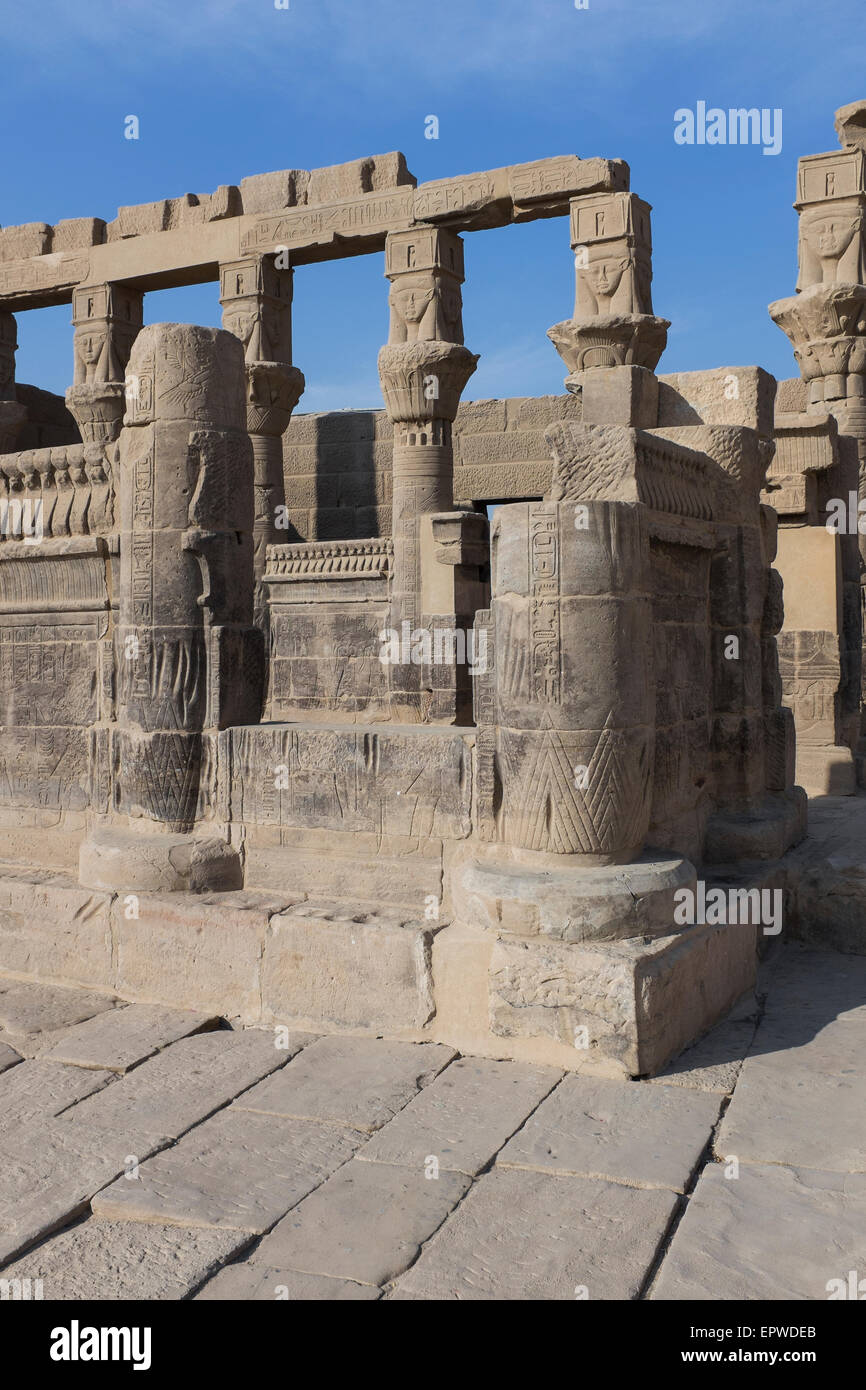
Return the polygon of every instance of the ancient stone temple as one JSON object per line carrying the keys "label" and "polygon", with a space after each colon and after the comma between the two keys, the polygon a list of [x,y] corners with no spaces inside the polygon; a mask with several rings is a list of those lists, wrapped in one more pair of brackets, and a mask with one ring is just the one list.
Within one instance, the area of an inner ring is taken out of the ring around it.
{"label": "ancient stone temple", "polygon": [[[469,1053],[649,1074],[712,1025],[753,983],[762,934],[781,929],[753,908],[785,886],[785,857],[806,833],[806,795],[795,783],[795,757],[812,784],[852,778],[859,723],[860,626],[857,544],[820,526],[834,489],[853,487],[866,441],[866,366],[857,362],[864,154],[857,116],[842,124],[845,150],[801,165],[801,294],[772,308],[799,348],[809,398],[789,382],[774,406],[775,380],[755,366],[659,376],[669,323],[652,307],[651,207],[631,190],[623,161],[568,156],[418,185],[396,152],[331,169],[263,174],[204,195],[121,209],[117,217],[4,230],[0,264],[0,645],[3,694],[0,971],[23,978],[87,984],[138,999],[206,1008],[249,1022],[447,1042]],[[567,217],[576,275],[573,312],[548,333],[567,370],[563,396],[460,403],[479,360],[463,336],[464,234],[541,217]],[[377,360],[385,409],[305,416],[291,336],[292,267],[341,256],[384,253],[383,344]],[[16,311],[72,303],[74,375],[65,404],[15,383]],[[218,282],[224,330],[141,322],[147,290],[208,280]],[[816,592],[796,586],[805,553],[822,577]],[[706,909],[711,893],[746,910],[738,915]],[[796,598],[785,611],[780,567]]]}

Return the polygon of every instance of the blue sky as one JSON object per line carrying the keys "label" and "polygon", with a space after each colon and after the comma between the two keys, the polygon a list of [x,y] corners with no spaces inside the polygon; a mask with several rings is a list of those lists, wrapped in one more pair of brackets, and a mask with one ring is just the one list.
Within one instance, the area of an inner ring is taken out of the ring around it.
{"label": "blue sky", "polygon": [[[633,189],[653,205],[654,309],[673,321],[660,372],[759,363],[781,378],[796,370],[787,341],[766,315],[767,302],[794,292],[796,219],[792,210],[797,156],[834,148],[833,111],[866,94],[864,0],[837,0],[831,11],[804,0],[647,0],[590,0],[584,11],[562,0],[297,0],[278,11],[271,0],[138,0],[10,5],[3,14],[4,76],[0,92],[4,156],[0,224],[88,215],[112,219],[118,206],[213,189],[267,169],[320,166],[401,148],[419,181],[565,153],[626,158]],[[574,276],[565,218],[466,236],[465,328],[467,344],[483,356],[466,398],[560,392],[565,369],[545,335],[547,327],[571,314]],[[308,379],[300,410],[381,405],[375,356],[388,331],[382,256],[301,268],[295,274],[295,360]],[[684,146],[674,143],[674,112],[702,100],[709,106],[783,109],[783,146],[775,157],[755,146]],[[72,379],[69,308],[19,314],[18,379],[62,392]],[[147,295],[146,318],[219,323],[215,284]],[[124,117],[139,116],[140,140],[124,140]],[[439,116],[439,140],[424,139],[425,116]]]}

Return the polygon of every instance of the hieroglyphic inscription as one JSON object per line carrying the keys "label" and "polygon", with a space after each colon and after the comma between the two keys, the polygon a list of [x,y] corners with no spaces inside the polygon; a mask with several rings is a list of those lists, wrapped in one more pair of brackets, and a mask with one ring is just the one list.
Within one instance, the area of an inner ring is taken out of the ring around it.
{"label": "hieroglyphic inscription", "polygon": [[482,630],[486,633],[487,657],[483,670],[473,673],[473,695],[474,715],[477,727],[476,744],[476,812],[479,837],[485,841],[495,841],[498,837],[495,815],[496,793],[496,707],[495,678],[496,664],[492,615],[489,609],[476,611],[475,624],[475,651],[480,650],[479,637]]}
{"label": "hieroglyphic inscription", "polygon": [[229,729],[220,735],[222,766],[231,768],[230,819],[248,824],[285,827],[284,844],[293,844],[292,827],[307,827],[401,835],[424,839],[434,835],[460,839],[470,831],[471,775],[470,751],[460,735],[418,734],[263,726]]}
{"label": "hieroglyphic inscription", "polygon": [[381,235],[394,228],[411,223],[413,215],[413,188],[408,187],[396,193],[365,195],[357,199],[316,208],[305,208],[259,219],[241,235],[241,254],[256,250],[271,251],[283,243],[305,242],[363,235]]}
{"label": "hieroglyphic inscription", "polygon": [[154,510],[154,473],[153,454],[149,451],[135,462],[133,480],[134,493],[133,510],[133,534],[131,547],[132,569],[133,620],[135,625],[150,626],[153,619],[153,532]]}
{"label": "hieroglyphic inscription", "polygon": [[561,690],[559,604],[560,563],[557,508],[554,503],[530,505],[529,516],[529,568],[531,589],[530,612],[530,654],[531,698],[545,704],[560,703]]}
{"label": "hieroglyphic inscription", "polygon": [[25,296],[29,293],[55,290],[63,286],[71,286],[83,282],[88,276],[90,263],[88,257],[48,255],[0,264],[0,296]]}

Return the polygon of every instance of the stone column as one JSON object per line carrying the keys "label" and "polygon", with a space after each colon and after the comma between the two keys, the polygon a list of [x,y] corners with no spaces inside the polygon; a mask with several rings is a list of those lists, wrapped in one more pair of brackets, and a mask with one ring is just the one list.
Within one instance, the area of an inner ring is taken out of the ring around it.
{"label": "stone column", "polygon": [[[836,115],[836,129],[842,150],[804,157],[798,164],[798,197],[794,205],[799,215],[797,295],[772,303],[769,313],[791,342],[807,392],[807,415],[832,414],[838,422],[840,449],[856,456],[859,500],[866,498],[866,101],[840,108]],[[860,739],[856,753],[858,781],[866,786],[866,689],[861,690]],[[866,534],[859,534],[861,635],[866,595]]]}
{"label": "stone column", "polygon": [[10,313],[0,310],[0,454],[13,452],[26,418],[26,407],[17,401],[15,382],[15,353],[17,349],[17,327],[15,317]]}
{"label": "stone column", "polygon": [[519,503],[501,508],[494,522],[491,620],[496,657],[495,708],[501,775],[500,837],[506,845],[571,858],[587,867],[629,862],[641,852],[649,824],[652,784],[655,709],[649,547],[641,507],[613,501],[592,501],[578,507],[568,502]]}
{"label": "stone column", "polygon": [[73,292],[74,362],[73,385],[66,391],[66,403],[79,428],[83,442],[87,444],[104,444],[118,439],[123,418],[125,398],[125,372],[132,348],[143,321],[143,292],[118,282],[76,288]]}
{"label": "stone column", "polygon": [[[452,426],[462,392],[479,359],[463,345],[462,311],[463,249],[460,237],[442,228],[418,227],[409,231],[389,234],[386,241],[386,276],[391,282],[389,343],[379,351],[378,368],[386,409],[394,427],[393,482],[393,522],[394,564],[391,592],[391,627],[401,636],[416,631],[422,619],[423,598],[422,518],[454,511]],[[413,721],[449,718],[445,707],[437,709],[429,669],[425,675],[422,664],[402,663],[390,666],[392,717]]]}
{"label": "stone column", "polygon": [[553,326],[547,333],[570,371],[565,383],[568,390],[584,396],[584,418],[593,422],[647,427],[657,424],[657,385],[652,375],[665,346],[669,322],[652,314],[650,206],[631,192],[589,194],[573,198],[570,203],[571,243],[575,258],[576,290],[573,318]]}
{"label": "stone column", "polygon": [[244,348],[246,383],[246,420],[254,451],[254,566],[256,585],[255,618],[262,626],[266,620],[266,601],[261,582],[265,569],[267,545],[285,539],[276,526],[276,509],[286,503],[283,467],[282,438],[306,384],[302,372],[292,365],[291,307],[293,292],[293,269],[277,269],[274,256],[255,255],[220,266],[220,301],[223,311],[223,327],[241,340]]}
{"label": "stone column", "polygon": [[205,822],[213,815],[212,778],[216,729],[255,718],[255,643],[261,636],[253,630],[252,449],[246,432],[243,353],[235,337],[219,330],[165,323],[150,326],[139,333],[128,367],[137,384],[119,441],[120,589],[116,637],[117,721],[110,731],[111,816],[81,848],[81,881],[91,886],[173,889],[240,886],[238,855]]}

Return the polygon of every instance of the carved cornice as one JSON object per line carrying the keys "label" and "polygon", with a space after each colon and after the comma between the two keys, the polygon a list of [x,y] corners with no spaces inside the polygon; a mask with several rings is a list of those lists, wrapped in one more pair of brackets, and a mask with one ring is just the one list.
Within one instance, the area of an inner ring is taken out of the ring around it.
{"label": "carved cornice", "polygon": [[389,575],[393,554],[393,542],[389,539],[369,539],[274,545],[267,546],[264,582],[271,583],[302,581],[313,578],[321,580],[350,580],[360,578],[385,578]]}

